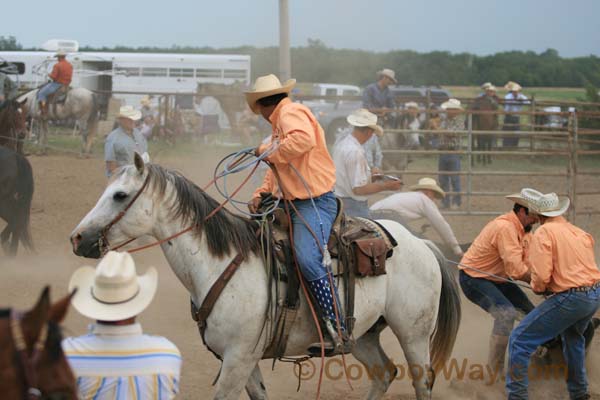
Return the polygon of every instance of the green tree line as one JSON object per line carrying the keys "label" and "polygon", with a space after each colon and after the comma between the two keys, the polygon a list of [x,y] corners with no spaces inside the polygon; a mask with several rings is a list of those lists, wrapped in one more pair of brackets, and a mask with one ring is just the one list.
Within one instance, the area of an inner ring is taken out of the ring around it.
{"label": "green tree line", "polygon": [[[562,58],[554,48],[538,53],[531,51],[511,51],[482,56],[466,53],[455,54],[444,51],[437,51],[422,53],[410,50],[396,50],[385,52],[375,52],[362,50],[330,48],[318,39],[309,39],[306,46],[293,47],[291,51],[292,63],[292,75],[298,80],[304,82],[322,82],[356,84],[362,86],[374,81],[376,71],[385,68],[394,69],[399,82],[408,85],[478,85],[489,80],[500,86],[510,80],[516,81],[525,86],[572,87],[583,87],[586,83],[600,87],[600,57],[594,55],[572,58]],[[145,52],[220,54],[246,54],[252,57],[252,77],[279,72],[278,47],[259,47],[245,46],[226,48],[175,46],[168,47],[131,47],[127,46],[99,47],[82,46],[80,51]],[[0,50],[18,50],[23,47],[12,37],[0,37]]]}

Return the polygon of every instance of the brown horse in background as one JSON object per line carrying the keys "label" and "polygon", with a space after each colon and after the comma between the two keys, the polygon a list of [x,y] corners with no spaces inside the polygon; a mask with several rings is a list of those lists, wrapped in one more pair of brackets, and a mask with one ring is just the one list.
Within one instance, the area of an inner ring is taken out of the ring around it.
{"label": "brown horse in background", "polygon": [[[490,113],[473,114],[472,118],[474,131],[495,131],[499,129],[498,114]],[[475,99],[471,109],[477,111],[496,111],[499,107],[499,100],[497,96],[482,95]],[[476,151],[491,151],[496,143],[496,136],[488,134],[473,134],[473,144]],[[478,163],[483,163],[483,165],[492,164],[492,159],[490,154],[477,154],[473,161],[476,159]]]}
{"label": "brown horse in background", "polygon": [[62,337],[59,325],[66,315],[73,293],[65,297],[54,304],[50,303],[50,288],[45,286],[35,306],[23,314],[10,309],[0,310],[0,386],[2,390],[2,400],[19,400],[35,398],[43,399],[64,400],[77,399],[77,388],[75,379],[61,346]]}
{"label": "brown horse in background", "polygon": [[10,149],[18,153],[23,154],[23,144],[27,134],[27,123],[26,125],[27,109],[24,107],[27,101],[26,99],[20,102],[15,100],[6,100],[0,104],[0,145]]}

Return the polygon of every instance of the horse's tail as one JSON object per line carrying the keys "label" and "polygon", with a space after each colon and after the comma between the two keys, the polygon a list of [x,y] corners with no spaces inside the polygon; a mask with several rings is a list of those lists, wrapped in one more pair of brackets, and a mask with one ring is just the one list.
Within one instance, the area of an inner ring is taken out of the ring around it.
{"label": "horse's tail", "polygon": [[91,95],[92,103],[90,111],[87,122],[89,127],[90,124],[96,124],[98,121],[98,115],[99,113],[97,96],[93,91]]}
{"label": "horse's tail", "polygon": [[16,193],[18,201],[17,202],[17,210],[15,210],[20,216],[17,228],[19,234],[19,238],[23,245],[30,250],[34,250],[33,242],[30,233],[29,225],[30,221],[30,211],[34,188],[33,174],[31,165],[27,159],[22,155],[16,153],[17,167],[17,172]]}
{"label": "horse's tail", "polygon": [[440,268],[442,279],[440,302],[437,316],[436,327],[431,339],[431,366],[434,371],[439,371],[451,355],[458,331],[461,318],[461,304],[458,286],[453,274],[448,267],[444,256],[434,243],[428,240],[423,240],[436,256]]}
{"label": "horse's tail", "polygon": [[87,121],[86,122],[86,128],[83,135],[83,151],[89,154],[91,151],[91,147],[98,130],[99,112],[98,102],[96,93],[91,92],[91,105]]}

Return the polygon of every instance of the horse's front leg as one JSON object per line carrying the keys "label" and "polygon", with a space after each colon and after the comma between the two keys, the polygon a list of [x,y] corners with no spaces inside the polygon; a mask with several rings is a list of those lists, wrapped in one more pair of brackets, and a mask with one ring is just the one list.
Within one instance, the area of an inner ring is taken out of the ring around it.
{"label": "horse's front leg", "polygon": [[259,365],[257,364],[254,369],[247,383],[245,388],[250,400],[267,400],[268,398],[262,375]]}
{"label": "horse's front leg", "polygon": [[[220,376],[217,382],[214,400],[238,400],[245,387],[251,387],[252,393],[261,394],[254,390],[257,389],[255,379],[257,375],[254,371],[258,369],[258,362],[260,358],[250,354],[244,353],[243,348],[239,350],[227,351],[223,358]],[[251,399],[262,399],[267,397],[251,397]],[[260,376],[260,370],[258,370],[258,376]]]}

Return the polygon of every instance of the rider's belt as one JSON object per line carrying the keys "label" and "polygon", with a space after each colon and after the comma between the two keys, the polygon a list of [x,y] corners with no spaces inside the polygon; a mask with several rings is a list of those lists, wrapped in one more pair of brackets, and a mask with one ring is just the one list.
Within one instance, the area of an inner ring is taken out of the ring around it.
{"label": "rider's belt", "polygon": [[600,287],[600,281],[598,281],[593,284],[594,285],[589,286],[585,286],[573,288],[572,288],[567,291],[576,292],[586,292],[592,290],[594,290]]}

